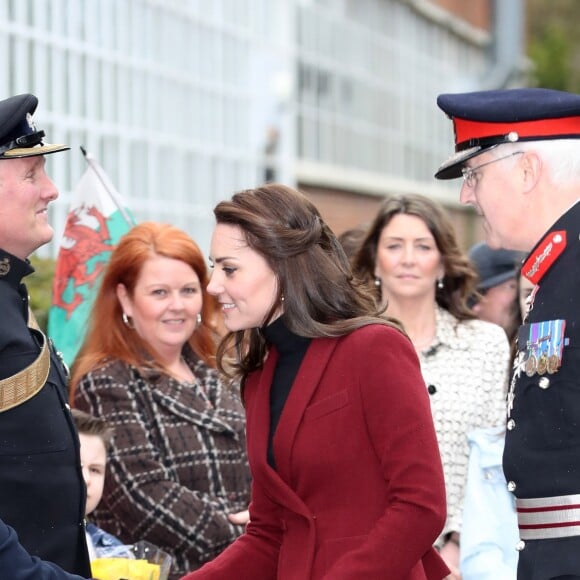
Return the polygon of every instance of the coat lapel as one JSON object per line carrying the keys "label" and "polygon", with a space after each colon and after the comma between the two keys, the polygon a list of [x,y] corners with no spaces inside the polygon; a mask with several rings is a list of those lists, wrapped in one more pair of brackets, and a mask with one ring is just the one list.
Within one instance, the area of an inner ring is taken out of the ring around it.
{"label": "coat lapel", "polygon": [[148,373],[146,378],[141,377],[139,370],[135,369],[134,374],[139,384],[143,380],[147,380],[155,386],[151,389],[144,389],[144,393],[149,391],[152,399],[156,404],[169,410],[169,412],[201,428],[224,433],[228,433],[234,437],[238,436],[233,424],[223,421],[215,409],[207,405],[204,399],[195,389],[200,389],[199,385],[184,385],[168,376],[157,373]]}
{"label": "coat lapel", "polygon": [[203,402],[187,393],[181,392],[177,397],[158,391],[153,391],[152,396],[158,405],[166,408],[173,414],[180,417],[188,422],[196,425],[201,428],[217,432],[228,433],[237,438],[237,434],[234,428],[220,418],[219,414],[215,409],[206,407]]}
{"label": "coat lapel", "polygon": [[253,477],[262,481],[263,487],[274,501],[308,517],[309,509],[290,486],[290,462],[291,452],[297,432],[305,410],[317,388],[329,359],[337,344],[337,339],[315,339],[308,348],[285,405],[274,438],[274,449],[277,469],[273,470],[267,462],[267,449],[270,420],[270,390],[278,356],[276,348],[271,349],[262,370],[248,380],[246,387],[246,408],[248,419],[247,439],[248,451],[253,458],[252,465]]}
{"label": "coat lapel", "polygon": [[304,414],[321,380],[329,360],[338,342],[336,338],[322,338],[312,340],[297,374],[281,415],[280,420],[274,438],[274,451],[277,469],[282,479],[289,484],[291,483],[291,467],[290,462],[292,449],[296,435]]}
{"label": "coat lapel", "polygon": [[248,377],[245,389],[246,412],[248,420],[247,433],[247,443],[248,449],[256,459],[255,466],[264,466],[265,470],[271,472],[277,476],[274,471],[268,468],[267,459],[267,449],[270,420],[270,409],[269,402],[271,385],[278,356],[277,350],[271,349],[266,359],[262,370]]}
{"label": "coat lapel", "polygon": [[278,354],[275,349],[271,349],[262,370],[249,378],[247,383],[245,396],[247,417],[247,445],[251,466],[253,479],[260,481],[264,490],[273,501],[281,505],[286,506],[298,513],[308,514],[308,510],[302,501],[280,476],[279,472],[272,469],[267,461],[267,447],[269,434],[270,416],[270,407],[269,403],[270,391]]}

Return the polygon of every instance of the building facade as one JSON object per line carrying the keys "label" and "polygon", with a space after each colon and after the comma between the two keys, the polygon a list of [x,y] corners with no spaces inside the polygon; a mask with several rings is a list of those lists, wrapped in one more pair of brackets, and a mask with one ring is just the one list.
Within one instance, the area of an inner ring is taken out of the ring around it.
{"label": "building facade", "polygon": [[[49,157],[49,170],[62,193],[50,213],[57,235],[45,252],[56,257],[72,191],[86,167],[79,146],[84,146],[102,165],[138,220],[168,221],[189,232],[206,251],[213,222],[212,207],[238,190],[274,179],[299,187],[309,194],[337,233],[371,217],[384,194],[413,191],[432,195],[448,205],[467,244],[474,219],[456,204],[458,185],[436,183],[432,174],[453,147],[449,123],[434,104],[437,93],[515,82],[523,51],[517,40],[500,52],[501,22],[512,31],[522,28],[522,0],[438,0],[0,0],[1,97],[30,91],[41,99],[36,119],[52,141],[70,144],[71,153]],[[509,72],[500,79],[500,64]]]}

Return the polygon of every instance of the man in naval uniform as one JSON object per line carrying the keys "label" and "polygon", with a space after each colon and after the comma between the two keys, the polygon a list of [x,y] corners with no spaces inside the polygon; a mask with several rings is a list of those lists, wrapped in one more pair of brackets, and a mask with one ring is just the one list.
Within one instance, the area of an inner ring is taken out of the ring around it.
{"label": "man in naval uniform", "polygon": [[455,136],[455,154],[441,165],[436,174],[439,179],[464,178],[460,198],[462,203],[472,205],[482,217],[488,245],[528,252],[521,271],[535,286],[529,301],[527,315],[518,333],[516,358],[507,400],[506,442],[503,461],[508,489],[515,495],[520,539],[519,544],[518,580],[580,579],[580,186],[580,95],[546,89],[527,88],[440,95],[436,103],[453,121]]}
{"label": "man in naval uniform", "polygon": [[[44,132],[35,127],[32,118],[38,102],[36,96],[23,94],[0,101],[0,306],[2,320],[0,326],[0,519],[16,530],[20,541],[29,554],[53,562],[66,571],[84,577],[91,577],[83,520],[86,493],[81,470],[78,438],[67,402],[66,370],[30,314],[27,291],[21,280],[34,271],[26,257],[51,239],[54,233],[48,222],[48,205],[58,197],[58,191],[45,172],[45,154],[68,150],[64,145],[44,144]],[[14,578],[19,576],[3,565],[0,576]]]}

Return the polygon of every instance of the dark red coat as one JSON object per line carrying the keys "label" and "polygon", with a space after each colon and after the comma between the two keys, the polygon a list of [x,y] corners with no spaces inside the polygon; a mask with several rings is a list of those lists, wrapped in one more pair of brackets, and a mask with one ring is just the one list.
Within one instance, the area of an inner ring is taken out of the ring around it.
{"label": "dark red coat", "polygon": [[287,580],[373,580],[439,580],[449,573],[432,546],[446,518],[444,480],[428,397],[412,343],[393,328],[373,324],[340,338],[313,340],[305,356],[285,406],[274,439],[277,473],[266,462],[269,421],[269,391],[278,355],[273,348],[262,371],[250,375],[245,389],[248,452],[253,478],[251,520],[246,533],[216,559],[184,578]]}

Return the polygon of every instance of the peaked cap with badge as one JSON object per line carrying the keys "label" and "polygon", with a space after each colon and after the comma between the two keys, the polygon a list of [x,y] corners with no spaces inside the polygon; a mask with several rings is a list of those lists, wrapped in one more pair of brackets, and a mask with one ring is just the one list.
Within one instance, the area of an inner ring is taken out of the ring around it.
{"label": "peaked cap with badge", "polygon": [[20,94],[0,101],[0,159],[6,159],[44,155],[56,152],[68,150],[69,146],[58,144],[49,144],[44,142],[45,132],[36,128],[32,118],[38,104],[38,98],[31,94]]}
{"label": "peaked cap with badge", "polygon": [[435,175],[437,179],[447,180],[462,177],[461,169],[466,161],[498,145],[512,142],[563,139],[580,139],[580,95],[544,88],[521,88],[438,95],[437,105],[446,113],[453,123],[455,138],[455,153],[440,166]]}
{"label": "peaked cap with badge", "polygon": [[[0,519],[16,530],[20,542],[29,553],[57,564],[66,571],[85,578],[91,575],[84,528],[86,493],[80,461],[78,436],[69,409],[66,370],[51,343],[36,324],[29,306],[28,292],[22,280],[34,271],[29,261],[16,256],[0,246],[0,306],[2,310],[2,323],[0,327],[0,473]],[[15,162],[9,164],[6,160],[41,155],[67,150],[67,146],[44,144],[44,132],[36,129],[31,119],[39,101],[34,95],[23,94],[0,101],[0,172],[4,175],[21,171]],[[21,578],[20,561],[6,563],[3,559],[0,578]],[[20,195],[20,180],[14,180],[7,189],[0,187],[2,197]]]}
{"label": "peaked cap with badge", "polygon": [[[517,580],[545,580],[555,578],[580,578],[580,341],[580,177],[571,175],[550,186],[549,194],[557,198],[562,185],[570,205],[547,229],[524,260],[521,273],[535,285],[528,302],[524,323],[518,330],[517,347],[507,399],[507,416],[503,466],[508,489],[515,497],[520,542],[514,547],[519,551]],[[569,139],[580,139],[580,95],[540,88],[526,88],[438,96],[438,105],[452,119],[455,133],[455,154],[440,166],[436,174],[438,179],[453,179],[461,176],[466,161],[504,143]],[[522,215],[521,227],[525,229],[529,223],[544,219],[539,215]]]}

